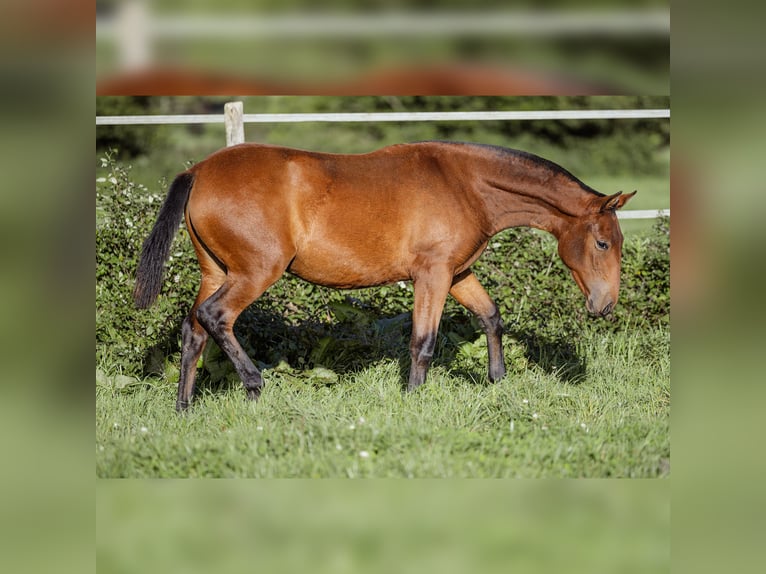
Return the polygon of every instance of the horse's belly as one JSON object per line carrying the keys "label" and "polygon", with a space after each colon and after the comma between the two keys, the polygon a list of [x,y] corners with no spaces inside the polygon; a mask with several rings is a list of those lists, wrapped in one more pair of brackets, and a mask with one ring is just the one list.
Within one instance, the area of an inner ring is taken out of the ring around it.
{"label": "horse's belly", "polygon": [[358,288],[382,285],[408,279],[409,276],[406,263],[382,249],[343,249],[337,248],[333,250],[319,249],[309,249],[298,253],[287,269],[290,273],[313,283],[336,288]]}

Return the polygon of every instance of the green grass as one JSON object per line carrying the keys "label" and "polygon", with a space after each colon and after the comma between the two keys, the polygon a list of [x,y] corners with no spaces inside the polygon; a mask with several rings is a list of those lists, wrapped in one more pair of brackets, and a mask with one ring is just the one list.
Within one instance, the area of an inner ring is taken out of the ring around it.
{"label": "green grass", "polygon": [[[496,385],[487,383],[483,339],[451,350],[452,361],[440,361],[438,355],[425,385],[412,394],[402,392],[402,360],[382,358],[359,371],[326,377],[320,372],[278,368],[265,370],[265,389],[258,403],[247,402],[235,376],[216,388],[203,382],[190,412],[184,415],[175,414],[176,368],[167,368],[169,376],[139,381],[118,375],[105,360],[97,373],[96,404],[96,471],[98,477],[655,477],[669,474],[669,329],[605,333],[585,327],[582,336],[574,343],[577,356],[558,356],[555,346],[532,354],[523,343],[507,337],[505,345],[510,374]],[[441,349],[452,344],[443,340]]]}

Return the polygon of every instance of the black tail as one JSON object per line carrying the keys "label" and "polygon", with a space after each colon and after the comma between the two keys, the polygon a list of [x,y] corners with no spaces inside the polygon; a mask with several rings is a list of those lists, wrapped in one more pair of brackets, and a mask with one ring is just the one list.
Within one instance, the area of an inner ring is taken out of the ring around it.
{"label": "black tail", "polygon": [[165,262],[169,257],[171,245],[183,216],[184,211],[194,180],[194,175],[188,171],[178,175],[172,183],[167,196],[161,208],[156,222],[150,234],[144,242],[136,274],[136,282],[133,293],[135,303],[138,308],[148,308],[156,299],[161,289]]}

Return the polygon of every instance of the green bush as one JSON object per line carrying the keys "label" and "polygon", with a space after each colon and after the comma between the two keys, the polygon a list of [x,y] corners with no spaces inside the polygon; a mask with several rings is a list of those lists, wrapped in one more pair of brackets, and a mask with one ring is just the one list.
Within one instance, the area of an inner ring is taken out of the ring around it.
{"label": "green bush", "polygon": [[[669,220],[660,218],[651,233],[625,238],[621,298],[613,314],[605,319],[588,316],[583,297],[557,254],[555,238],[547,234],[523,228],[507,230],[495,236],[473,270],[500,307],[509,339],[537,349],[551,343],[575,341],[584,328],[611,331],[652,327],[669,321]],[[110,153],[101,160],[108,175],[97,181],[96,216],[96,363],[118,365],[124,374],[136,376],[163,372],[168,362],[176,365],[180,339],[180,324],[196,296],[200,276],[193,250],[183,225],[175,241],[159,300],[150,310],[135,310],[131,296],[138,253],[154,222],[163,198],[132,182],[129,170],[117,164]],[[252,358],[264,365],[284,361],[296,367],[322,366],[340,369],[355,369],[380,356],[406,357],[412,302],[412,285],[403,283],[368,290],[340,291],[319,287],[286,275],[240,317],[235,331]],[[446,355],[454,357],[461,342],[475,341],[480,333],[477,323],[454,301],[448,300],[442,324],[439,350],[452,346]],[[214,345],[203,356],[209,372],[222,368],[223,361]]]}
{"label": "green bush", "polygon": [[102,165],[108,169],[108,175],[97,181],[96,198],[96,342],[97,362],[108,357],[130,374],[143,374],[146,368],[153,368],[157,358],[177,350],[176,334],[180,332],[180,322],[196,294],[199,277],[196,259],[185,228],[180,229],[167,266],[162,296],[151,310],[138,311],[133,304],[132,294],[138,255],[144,240],[150,231],[164,197],[150,193],[142,186],[131,181],[129,171],[115,162],[113,152],[102,158]]}

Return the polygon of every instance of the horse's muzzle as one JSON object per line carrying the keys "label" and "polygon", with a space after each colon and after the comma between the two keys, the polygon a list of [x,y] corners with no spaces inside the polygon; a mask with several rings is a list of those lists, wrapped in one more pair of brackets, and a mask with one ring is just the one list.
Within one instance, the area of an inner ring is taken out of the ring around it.
{"label": "horse's muzzle", "polygon": [[613,309],[614,305],[614,301],[607,301],[605,305],[603,302],[595,303],[589,298],[586,303],[587,310],[594,315],[603,317],[609,314]]}

